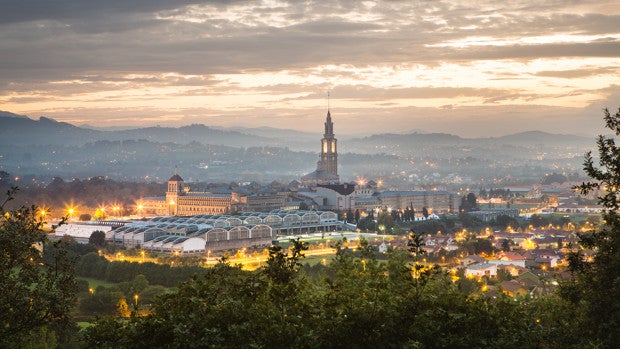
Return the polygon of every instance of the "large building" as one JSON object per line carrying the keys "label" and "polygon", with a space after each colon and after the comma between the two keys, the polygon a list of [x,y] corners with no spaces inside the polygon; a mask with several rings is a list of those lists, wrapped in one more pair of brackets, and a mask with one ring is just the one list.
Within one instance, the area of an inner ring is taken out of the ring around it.
{"label": "large building", "polygon": [[[234,215],[197,215],[182,217],[173,216],[155,217],[147,221],[134,221],[113,230],[106,231],[106,239],[114,243],[122,244],[128,248],[140,248],[159,252],[204,253],[211,251],[229,250],[253,246],[269,246],[278,235],[285,235],[316,232],[330,232],[341,228],[341,224],[337,219],[337,214],[330,212],[298,210],[293,211],[275,210],[269,213],[259,212],[240,212]],[[80,232],[85,229],[72,228],[70,232],[76,231]]]}
{"label": "large building", "polygon": [[303,186],[312,187],[316,186],[318,184],[339,184],[338,165],[337,140],[333,131],[333,122],[332,122],[330,110],[328,109],[326,120],[324,124],[324,134],[321,140],[321,150],[317,164],[317,170],[307,174],[300,179]]}
{"label": "large building", "polygon": [[237,200],[235,196],[231,193],[192,192],[189,188],[184,186],[184,181],[176,172],[168,181],[167,193],[165,197],[151,197],[142,199],[139,203],[143,215],[187,215],[210,214],[223,214],[230,213]]}
{"label": "large building", "polygon": [[334,134],[334,128],[329,108],[324,126],[325,130],[321,142],[321,149],[316,170],[302,177],[301,182],[304,189],[298,191],[297,195],[313,202],[318,209],[344,211],[358,209],[362,211],[376,210],[382,208],[401,210],[411,207],[421,213],[425,207],[429,212],[441,213],[458,212],[460,200],[458,196],[444,191],[378,191],[377,184],[359,186],[354,183],[340,183],[338,172],[338,166],[337,141]]}
{"label": "large building", "polygon": [[416,212],[422,212],[425,207],[429,212],[442,213],[458,212],[459,209],[460,199],[457,195],[442,190],[432,191],[410,190],[406,191],[393,191],[389,190],[378,193],[377,197],[380,203],[383,207],[397,210],[403,210],[409,207],[413,208]]}

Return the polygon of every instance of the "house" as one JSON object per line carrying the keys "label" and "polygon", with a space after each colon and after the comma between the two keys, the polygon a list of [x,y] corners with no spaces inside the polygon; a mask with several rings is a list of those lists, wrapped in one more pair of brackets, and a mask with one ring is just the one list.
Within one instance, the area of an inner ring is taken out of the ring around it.
{"label": "house", "polygon": [[497,265],[488,263],[484,263],[478,263],[472,264],[466,267],[465,272],[465,277],[481,277],[485,276],[490,277],[497,277]]}
{"label": "house", "polygon": [[477,255],[469,255],[461,259],[461,263],[464,267],[465,266],[471,265],[477,263],[482,263],[486,260],[485,259]]}
{"label": "house", "polygon": [[518,282],[514,280],[509,280],[511,281],[505,281],[500,284],[502,291],[506,294],[511,297],[524,296],[529,294],[529,290],[524,286]]}
{"label": "house", "polygon": [[[502,269],[509,273],[511,276],[516,277],[524,273],[529,271],[526,267],[517,266],[513,264],[504,265],[502,264],[498,264],[498,270]],[[491,263],[494,261],[488,261]]]}

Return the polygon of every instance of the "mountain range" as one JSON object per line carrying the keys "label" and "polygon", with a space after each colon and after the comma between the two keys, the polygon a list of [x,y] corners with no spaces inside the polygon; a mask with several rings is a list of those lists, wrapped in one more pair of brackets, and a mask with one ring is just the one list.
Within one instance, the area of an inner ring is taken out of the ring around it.
{"label": "mountain range", "polygon": [[[265,127],[255,128],[246,128],[240,127],[225,129],[211,127],[201,124],[195,124],[176,128],[172,127],[151,127],[117,130],[104,130],[78,126],[44,117],[34,120],[22,115],[0,111],[0,144],[24,145],[81,145],[103,140],[113,141],[136,140],[147,140],[152,142],[186,144],[192,142],[239,147],[264,146],[287,147],[292,149],[309,151],[316,150],[321,135],[314,133]],[[595,143],[591,138],[581,136],[533,131],[524,132],[498,137],[474,138],[465,138],[455,135],[443,133],[425,133],[416,131],[412,133],[402,134],[387,133],[358,138],[341,139],[339,148],[342,152],[365,153],[381,153],[388,149],[400,149],[399,153],[413,147],[444,146],[490,146],[503,145],[533,147],[588,147]]]}

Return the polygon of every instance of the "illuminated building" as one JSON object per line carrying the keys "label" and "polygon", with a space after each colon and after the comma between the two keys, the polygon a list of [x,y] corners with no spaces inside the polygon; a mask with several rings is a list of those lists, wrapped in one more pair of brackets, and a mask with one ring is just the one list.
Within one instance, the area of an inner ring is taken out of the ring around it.
{"label": "illuminated building", "polygon": [[326,120],[324,124],[324,134],[321,140],[321,150],[317,164],[317,170],[307,174],[301,178],[302,185],[307,187],[314,186],[318,184],[338,184],[340,180],[337,167],[338,167],[337,140],[335,137],[333,130],[333,124],[330,111],[328,110]]}
{"label": "illuminated building", "polygon": [[225,194],[205,192],[192,192],[189,187],[185,187],[183,179],[176,173],[168,180],[167,192],[165,197],[156,197],[144,198],[139,202],[145,215],[186,215],[209,214],[223,214],[231,212],[231,207],[235,204],[236,200],[232,193]]}

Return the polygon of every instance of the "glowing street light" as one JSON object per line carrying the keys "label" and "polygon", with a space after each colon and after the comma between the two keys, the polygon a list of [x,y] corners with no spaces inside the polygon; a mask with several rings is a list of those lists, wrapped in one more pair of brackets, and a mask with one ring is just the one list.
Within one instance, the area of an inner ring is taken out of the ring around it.
{"label": "glowing street light", "polygon": [[69,207],[67,210],[69,220],[70,219],[71,219],[74,213],[75,213],[75,209],[73,207]]}

